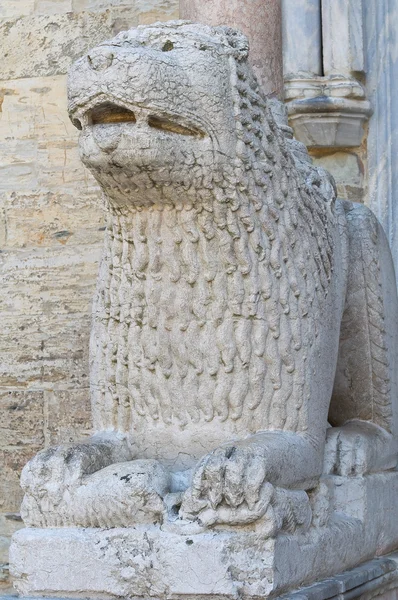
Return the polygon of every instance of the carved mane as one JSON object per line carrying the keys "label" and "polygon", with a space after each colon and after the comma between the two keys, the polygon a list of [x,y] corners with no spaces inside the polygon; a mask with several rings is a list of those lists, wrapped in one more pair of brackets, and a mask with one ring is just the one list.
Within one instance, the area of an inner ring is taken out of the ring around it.
{"label": "carved mane", "polygon": [[[164,188],[171,206],[118,208],[108,202],[107,209],[109,217],[94,314],[91,344],[91,379],[95,425],[98,430],[111,427],[129,431],[138,417],[178,422],[183,428],[190,421],[221,419],[244,420],[248,430],[273,428],[304,431],[307,426],[306,400],[311,373],[304,367],[307,353],[317,337],[317,323],[328,289],[333,267],[332,232],[335,222],[331,176],[298,157],[293,143],[274,119],[271,101],[264,98],[247,63],[247,53],[240,48],[229,56],[230,78],[236,121],[236,161],[227,168],[221,181],[204,181],[199,189],[186,189],[186,203],[173,202],[173,189]],[[214,28],[214,36],[228,36],[232,48],[236,42],[233,29]]]}

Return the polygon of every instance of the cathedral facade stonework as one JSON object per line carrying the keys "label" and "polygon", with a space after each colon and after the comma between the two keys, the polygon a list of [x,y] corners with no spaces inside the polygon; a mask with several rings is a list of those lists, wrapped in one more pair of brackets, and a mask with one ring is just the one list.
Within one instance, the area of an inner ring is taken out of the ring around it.
{"label": "cathedral facade stonework", "polygon": [[[367,98],[364,33],[370,22],[366,12],[322,2],[323,39],[319,56],[291,55],[291,3],[284,1],[285,96],[292,128],[314,157],[313,165],[304,145],[294,139],[281,103],[264,97],[249,69],[247,39],[233,29],[203,27],[174,22],[136,29],[130,27],[178,17],[178,7],[171,2],[139,2],[108,7],[90,2],[4,5],[2,34],[7,61],[3,67],[2,113],[5,165],[2,199],[3,341],[0,450],[5,474],[0,492],[0,585],[7,586],[9,534],[22,526],[20,514],[30,528],[16,534],[11,561],[21,594],[152,596],[255,596],[281,593],[329,576],[396,548],[398,536],[394,519],[396,482],[396,282],[384,232],[364,203],[372,203],[374,153],[367,173],[366,120],[380,118]],[[74,554],[67,583],[56,575],[64,547]],[[340,20],[347,27],[342,39],[352,54],[338,53],[331,29]],[[189,542],[194,578],[186,577],[178,563]],[[81,56],[69,72],[69,122],[65,120],[65,71]],[[90,556],[93,579],[87,580],[77,566]],[[212,577],[206,579],[208,552],[214,557]],[[394,251],[394,230],[387,218],[387,234]],[[80,131],[80,155],[88,171],[79,162],[75,125]],[[18,476],[28,459],[21,481],[25,496],[22,506]],[[316,21],[316,2],[304,2]],[[387,571],[392,581],[393,562],[377,566]],[[152,566],[136,571],[142,557]],[[97,283],[91,321],[90,304]],[[163,575],[153,578],[153,564]],[[338,184],[324,169],[330,167]]]}

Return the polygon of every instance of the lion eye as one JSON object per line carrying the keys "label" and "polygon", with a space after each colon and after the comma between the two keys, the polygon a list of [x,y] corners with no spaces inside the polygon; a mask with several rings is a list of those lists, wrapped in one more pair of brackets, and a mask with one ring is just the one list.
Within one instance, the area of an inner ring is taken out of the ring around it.
{"label": "lion eye", "polygon": [[192,136],[203,137],[204,133],[198,129],[184,126],[174,121],[156,116],[152,115],[148,119],[148,124],[150,127],[168,132],[174,133],[187,136]]}
{"label": "lion eye", "polygon": [[93,110],[90,114],[91,125],[117,123],[136,122],[135,114],[131,111],[123,107],[121,107],[111,103],[105,103],[93,109]]}

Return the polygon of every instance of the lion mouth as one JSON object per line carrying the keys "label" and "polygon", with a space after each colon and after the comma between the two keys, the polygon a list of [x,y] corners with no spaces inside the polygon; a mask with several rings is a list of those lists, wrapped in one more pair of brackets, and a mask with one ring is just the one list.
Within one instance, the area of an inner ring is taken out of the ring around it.
{"label": "lion mouth", "polygon": [[[150,128],[163,131],[168,133],[186,136],[201,137],[205,137],[205,133],[196,126],[189,124],[179,122],[179,118],[174,116],[162,115],[156,114],[147,109],[138,108],[134,111],[111,102],[103,102],[89,110],[86,114],[86,123],[90,126],[113,124],[135,124],[139,121],[145,121]],[[79,129],[82,128],[79,121]]]}

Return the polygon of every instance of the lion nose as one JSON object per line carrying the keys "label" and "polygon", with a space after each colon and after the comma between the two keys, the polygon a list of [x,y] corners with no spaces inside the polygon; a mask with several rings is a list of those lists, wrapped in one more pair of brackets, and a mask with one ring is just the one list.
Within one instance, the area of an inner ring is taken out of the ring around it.
{"label": "lion nose", "polygon": [[89,63],[91,68],[96,71],[100,71],[110,67],[113,61],[114,56],[112,52],[109,50],[104,49],[100,49],[87,55],[87,59]]}

